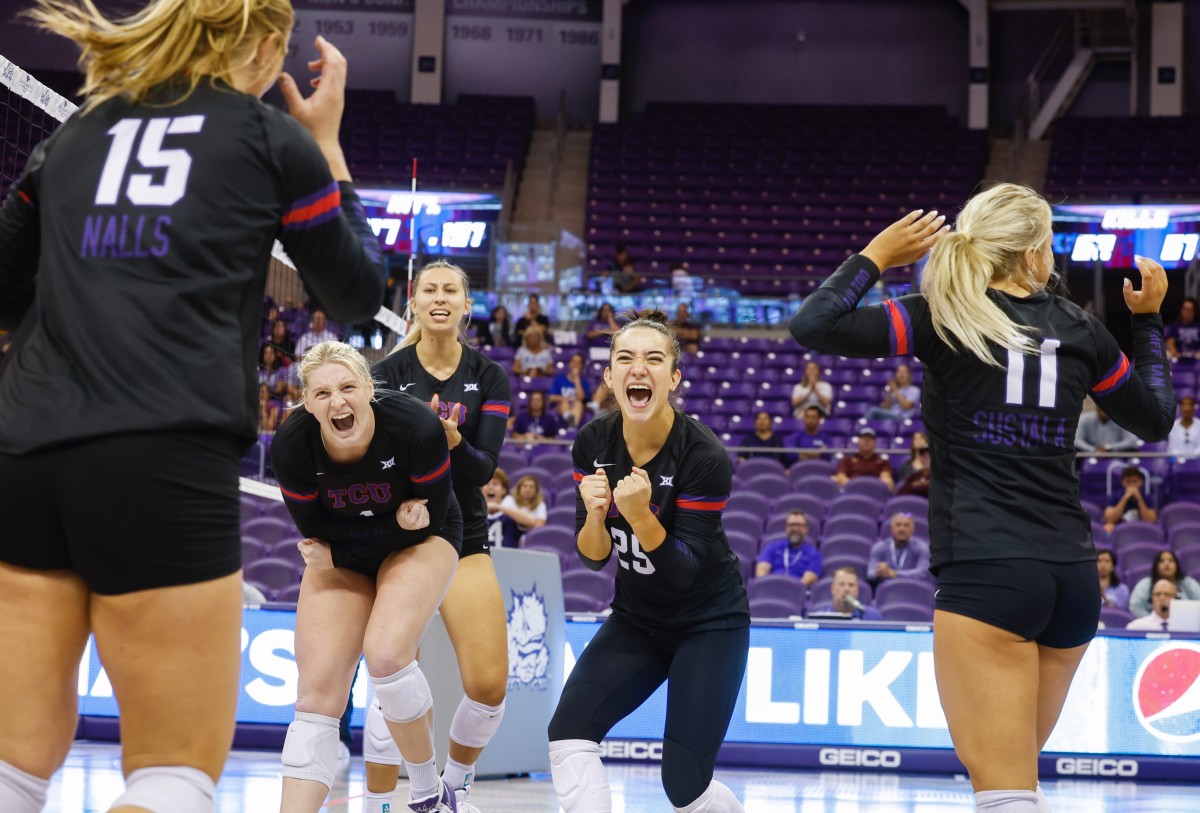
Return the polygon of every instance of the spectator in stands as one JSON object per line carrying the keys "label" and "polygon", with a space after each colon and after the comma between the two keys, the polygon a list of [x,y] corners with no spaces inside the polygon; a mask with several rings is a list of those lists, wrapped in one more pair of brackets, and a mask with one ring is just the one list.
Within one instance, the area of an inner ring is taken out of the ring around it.
{"label": "spectator in stands", "polygon": [[285,302],[284,307],[279,311],[278,318],[284,322],[292,335],[302,334],[310,325],[311,315],[307,308],[289,297]]}
{"label": "spectator in stands", "polygon": [[594,418],[598,418],[608,414],[616,410],[617,406],[615,395],[612,390],[602,378],[596,387],[591,404],[592,413]]}
{"label": "spectator in stands", "polygon": [[671,266],[670,273],[670,281],[672,289],[676,294],[683,295],[697,293],[696,278],[690,275],[682,263],[676,263]]}
{"label": "spectator in stands", "polygon": [[1177,595],[1189,600],[1200,600],[1200,582],[1184,573],[1176,554],[1170,550],[1163,550],[1157,555],[1149,575],[1139,581],[1131,590],[1128,609],[1134,616],[1143,616],[1152,611],[1151,596],[1151,587],[1163,579],[1173,582],[1177,589]]}
{"label": "spectator in stands", "polygon": [[1191,396],[1185,396],[1179,399],[1180,416],[1172,429],[1168,439],[1168,452],[1173,455],[1190,457],[1200,455],[1200,427],[1195,426],[1195,398]]}
{"label": "spectator in stands", "polygon": [[287,368],[282,365],[277,349],[270,343],[261,346],[258,373],[258,382],[267,388],[271,398],[281,399],[286,396],[288,381],[288,375]]}
{"label": "spectator in stands", "polygon": [[801,580],[805,587],[810,586],[820,578],[822,567],[821,554],[808,538],[809,524],[804,511],[796,509],[788,512],[784,538],[769,542],[760,553],[755,564],[755,577],[770,575],[787,575]]}
{"label": "spectator in stands", "polygon": [[525,375],[531,377],[546,377],[551,375],[553,370],[553,353],[544,340],[544,332],[539,328],[534,327],[523,332],[522,345],[516,352],[512,367],[512,373],[519,375]]}
{"label": "spectator in stands", "polygon": [[1138,466],[1127,466],[1122,472],[1121,482],[1123,489],[1122,493],[1114,494],[1103,514],[1105,527],[1110,533],[1116,525],[1122,522],[1139,520],[1147,522],[1154,522],[1158,514],[1151,504],[1152,500],[1144,494],[1145,476]]}
{"label": "spectator in stands", "polygon": [[675,317],[673,321],[672,328],[676,338],[685,352],[694,353],[698,351],[701,332],[699,323],[693,321],[688,305],[680,302],[677,307]]}
{"label": "spectator in stands", "polygon": [[547,410],[546,392],[539,390],[535,390],[529,394],[528,404],[525,410],[513,418],[512,431],[512,439],[527,441],[540,439],[544,437],[555,438],[562,427],[561,422],[557,415]]}
{"label": "spectator in stands", "polygon": [[1136,618],[1125,626],[1127,630],[1151,631],[1167,630],[1171,603],[1177,596],[1178,590],[1176,583],[1168,579],[1160,579],[1154,582],[1151,596],[1152,606],[1152,611]]}
{"label": "spectator in stands", "polygon": [[484,347],[513,347],[515,344],[513,336],[511,319],[504,305],[499,305],[491,311],[488,323],[479,325],[476,330],[479,344]]}
{"label": "spectator in stands", "polygon": [[487,508],[488,542],[494,548],[504,547],[517,548],[523,533],[509,512],[505,511],[502,505],[508,497],[510,481],[504,469],[496,468],[490,481],[481,488]]}
{"label": "spectator in stands", "polygon": [[[775,430],[771,415],[765,411],[761,411],[756,414],[753,431],[746,433],[739,442],[740,446],[767,449],[781,450],[785,442]],[[739,452],[739,461],[743,461],[751,458],[758,457],[776,460],[786,467],[789,462],[789,456],[782,451],[769,452],[765,451]]]}
{"label": "spectator in stands", "polygon": [[893,376],[885,386],[884,396],[880,406],[872,407],[865,415],[866,420],[902,420],[916,416],[920,409],[920,388],[914,385],[910,368],[902,363],[897,368]]}
{"label": "spectator in stands", "polygon": [[886,484],[890,492],[894,487],[891,464],[876,452],[877,439],[876,432],[872,427],[867,426],[860,429],[857,443],[859,452],[843,456],[832,479],[842,488],[851,479],[858,477],[876,477]]}
{"label": "spectator in stands", "polygon": [[[785,445],[793,448],[817,450],[824,450],[832,445],[828,436],[823,429],[824,414],[819,407],[811,405],[803,409],[803,424],[801,428],[786,439]],[[800,460],[816,459],[820,457],[821,451],[802,451],[797,454]]]}
{"label": "spectator in stands", "polygon": [[852,567],[846,566],[835,569],[831,586],[831,601],[817,606],[810,611],[810,615],[818,613],[840,613],[848,615],[853,619],[869,621],[882,621],[882,615],[874,606],[864,605],[858,600],[859,593],[858,572]]}
{"label": "spectator in stands", "polygon": [[1190,297],[1183,299],[1176,321],[1164,328],[1168,355],[1174,362],[1183,359],[1193,359],[1200,355],[1200,324],[1197,320],[1197,299]]}
{"label": "spectator in stands", "polygon": [[810,406],[817,407],[826,417],[830,414],[833,404],[833,390],[829,382],[821,380],[821,366],[815,361],[810,361],[806,364],[803,379],[793,387],[792,398],[793,413],[796,418],[802,417],[805,409]]}
{"label": "spectator in stands", "polygon": [[910,455],[910,459],[901,468],[896,478],[900,483],[896,490],[897,495],[911,495],[928,496],[931,472],[931,453],[928,439],[924,432],[916,432],[912,438]]}
{"label": "spectator in stands", "polygon": [[281,402],[273,398],[267,384],[260,384],[258,402],[258,429],[261,434],[273,434],[281,422],[283,415],[283,408]]}
{"label": "spectator in stands", "polygon": [[1094,412],[1085,412],[1079,419],[1075,441],[1075,447],[1077,451],[1089,453],[1130,451],[1138,447],[1138,440],[1136,436],[1112,421],[1106,412],[1097,405]]}
{"label": "spectator in stands", "polygon": [[309,348],[327,341],[339,341],[340,337],[328,327],[325,313],[320,309],[314,309],[311,318],[309,331],[303,334],[296,343],[295,358],[302,358]]}
{"label": "spectator in stands", "polygon": [[632,261],[628,260],[620,266],[619,270],[613,275],[613,286],[617,292],[628,294],[638,293],[645,289],[647,282],[646,278],[637,271]]}
{"label": "spectator in stands", "polygon": [[525,333],[532,326],[539,326],[543,337],[547,343],[551,343],[550,330],[550,320],[541,312],[539,295],[535,293],[530,293],[528,299],[526,311],[516,322],[513,339],[516,345],[523,346]]}
{"label": "spectator in stands", "polygon": [[590,346],[597,347],[607,347],[613,334],[621,327],[617,319],[612,305],[606,301],[600,305],[595,318],[589,325],[585,336]]}
{"label": "spectator in stands", "polygon": [[[497,510],[511,519],[516,525],[519,532],[517,539],[518,545],[522,536],[528,531],[546,524],[547,510],[537,478],[531,473],[518,478],[512,493],[503,497],[497,506]],[[488,509],[492,513],[492,506],[489,502]]]}
{"label": "spectator in stands", "polygon": [[869,560],[868,579],[873,586],[892,578],[926,578],[929,574],[930,552],[927,544],[913,537],[915,530],[915,523],[911,513],[897,512],[890,520],[890,538],[877,542],[872,548]]}
{"label": "spectator in stands", "polygon": [[269,340],[271,332],[274,322],[278,319],[279,309],[272,298],[268,296],[264,298],[264,314],[261,325],[261,339],[264,343]]}
{"label": "spectator in stands", "polygon": [[288,329],[286,322],[281,319],[276,319],[272,326],[268,344],[275,348],[281,362],[286,366],[290,365],[295,357],[295,342]]}
{"label": "spectator in stands", "polygon": [[1114,550],[1100,549],[1097,553],[1097,564],[1102,603],[1106,606],[1128,609],[1130,594],[1129,587],[1121,582],[1121,578],[1117,570],[1118,557]]}
{"label": "spectator in stands", "polygon": [[577,352],[572,354],[565,369],[556,375],[552,382],[549,395],[550,407],[560,418],[566,426],[577,427],[582,424],[585,406],[591,395],[591,389],[584,377],[585,359],[582,353]]}

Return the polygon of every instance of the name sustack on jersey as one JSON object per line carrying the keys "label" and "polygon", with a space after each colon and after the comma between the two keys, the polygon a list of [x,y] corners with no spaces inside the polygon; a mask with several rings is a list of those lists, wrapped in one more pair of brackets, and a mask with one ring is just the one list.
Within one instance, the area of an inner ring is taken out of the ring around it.
{"label": "name sustack on jersey", "polygon": [[[749,609],[735,554],[730,549],[721,521],[732,481],[732,463],[709,428],[676,410],[673,426],[661,450],[643,467],[651,482],[650,508],[662,526],[670,531],[664,543],[651,552],[643,551],[630,525],[612,503],[606,523],[618,563],[613,614],[649,630],[661,632],[709,630],[742,627],[749,623]],[[603,469],[612,488],[632,472],[633,464],[622,439],[622,417],[618,412],[590,422],[580,430],[573,447],[575,481]],[[698,572],[693,576],[662,565],[664,556],[672,546],[696,562]],[[577,535],[585,524],[586,512],[577,494],[575,527]]]}
{"label": "name sustack on jersey", "polygon": [[384,388],[400,391],[425,403],[427,408],[434,395],[438,396],[438,417],[448,420],[455,405],[460,405],[459,428],[462,440],[450,453],[454,491],[463,514],[463,556],[475,553],[485,553],[489,550],[486,502],[480,489],[491,479],[505,434],[510,410],[511,389],[507,376],[501,367],[474,349],[463,346],[460,363],[451,377],[443,381],[427,372],[418,359],[415,344],[398,350],[373,366],[373,374],[384,381]]}
{"label": "name sustack on jersey", "polygon": [[1028,326],[1040,352],[1030,355],[996,347],[997,366],[985,365],[969,352],[957,352],[936,334],[925,297],[915,293],[882,303],[884,319],[878,307],[853,309],[864,294],[881,276],[872,261],[855,254],[811,296],[792,324],[792,333],[802,345],[810,332],[835,339],[840,352],[859,358],[916,354],[926,366],[921,407],[934,454],[929,502],[932,567],[953,561],[1023,558],[1065,563],[1095,560],[1089,517],[1081,507],[1074,469],[1074,439],[1083,398],[1088,395],[1136,435],[1152,434],[1155,413],[1174,411],[1174,395],[1164,350],[1162,319],[1158,313],[1132,316],[1138,371],[1096,319],[1071,302],[1045,290],[1022,298],[991,288],[987,294],[1015,323]]}

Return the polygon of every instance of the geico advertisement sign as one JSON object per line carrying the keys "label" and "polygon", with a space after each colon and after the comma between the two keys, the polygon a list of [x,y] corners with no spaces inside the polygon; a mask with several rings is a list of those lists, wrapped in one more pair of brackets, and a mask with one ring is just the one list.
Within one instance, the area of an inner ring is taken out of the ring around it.
{"label": "geico advertisement sign", "polygon": [[1055,769],[1057,774],[1067,776],[1133,777],[1137,777],[1139,770],[1138,761],[1131,759],[1064,757],[1056,760]]}
{"label": "geico advertisement sign", "polygon": [[902,760],[901,752],[894,750],[864,749],[852,748],[824,748],[819,751],[818,758],[819,762],[822,766],[839,767],[856,767],[896,769],[900,767]]}

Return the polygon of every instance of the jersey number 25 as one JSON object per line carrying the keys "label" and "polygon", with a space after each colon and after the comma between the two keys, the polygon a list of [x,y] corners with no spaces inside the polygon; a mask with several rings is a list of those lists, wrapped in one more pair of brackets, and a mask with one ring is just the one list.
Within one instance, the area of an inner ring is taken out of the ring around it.
{"label": "jersey number 25", "polygon": [[642,549],[636,535],[629,534],[618,528],[611,528],[610,530],[620,567],[627,570],[631,568],[636,572],[647,575],[654,573],[655,569],[653,565]]}

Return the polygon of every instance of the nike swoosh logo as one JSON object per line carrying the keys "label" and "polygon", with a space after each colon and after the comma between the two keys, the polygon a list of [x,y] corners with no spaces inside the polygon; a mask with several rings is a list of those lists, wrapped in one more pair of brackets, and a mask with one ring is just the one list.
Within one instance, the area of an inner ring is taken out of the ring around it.
{"label": "nike swoosh logo", "polygon": [[403,392],[413,385],[412,383],[408,383],[410,384],[402,385],[398,385],[398,390]]}
{"label": "nike swoosh logo", "polygon": [[603,468],[609,466],[616,465],[612,463],[604,464],[600,463],[598,460],[594,460],[593,464],[595,468]]}

